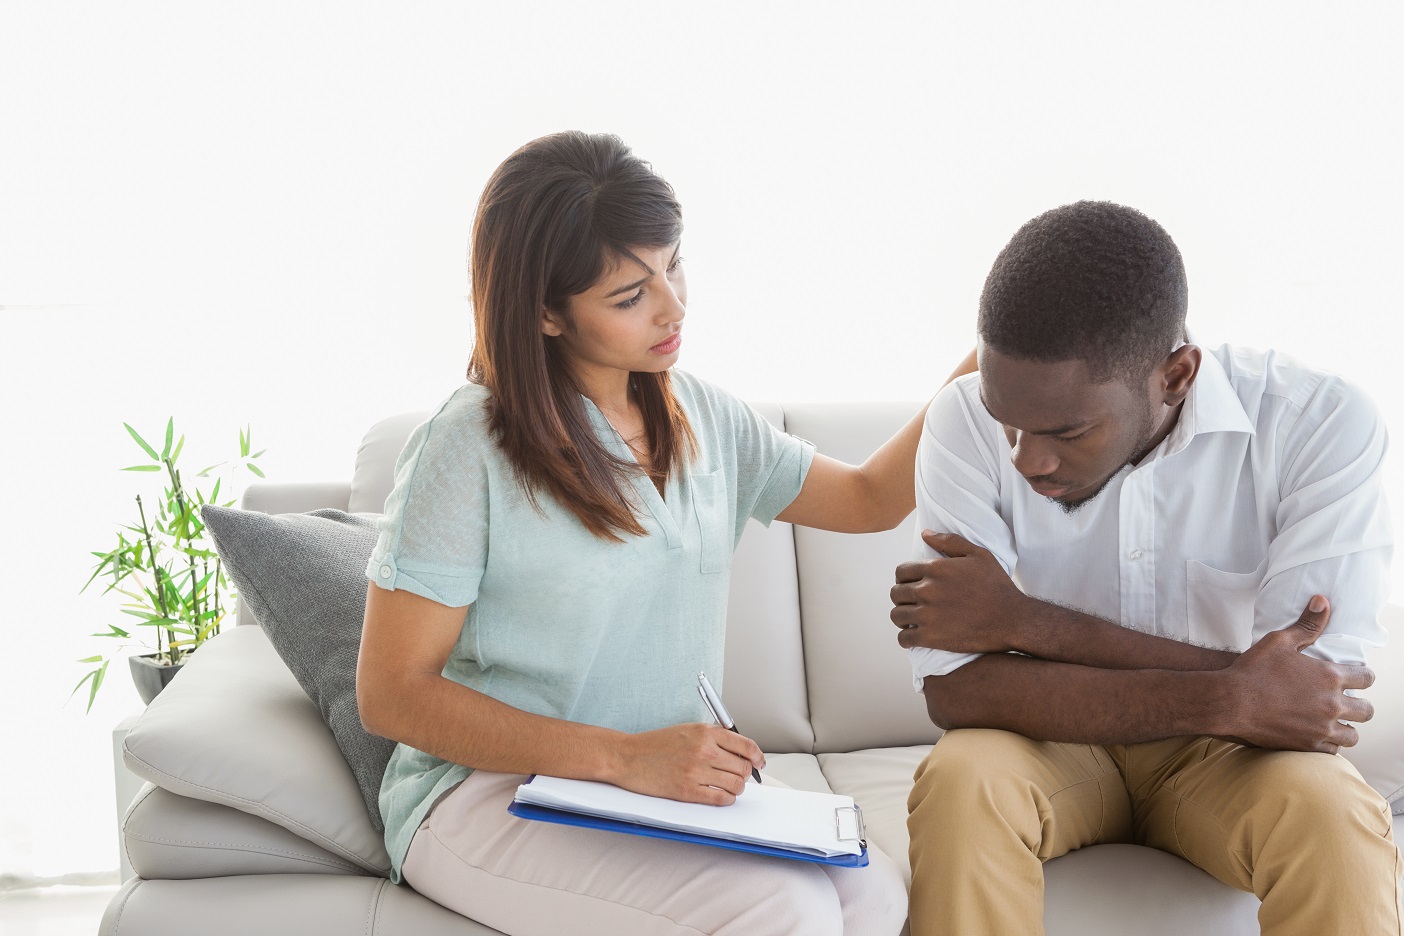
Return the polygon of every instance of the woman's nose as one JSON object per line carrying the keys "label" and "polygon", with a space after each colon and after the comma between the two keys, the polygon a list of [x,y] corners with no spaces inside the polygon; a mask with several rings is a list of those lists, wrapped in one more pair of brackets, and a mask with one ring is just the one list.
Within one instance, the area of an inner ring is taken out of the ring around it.
{"label": "woman's nose", "polygon": [[685,318],[686,310],[686,293],[685,288],[679,288],[671,283],[666,283],[664,301],[661,306],[658,318],[664,323],[680,322]]}

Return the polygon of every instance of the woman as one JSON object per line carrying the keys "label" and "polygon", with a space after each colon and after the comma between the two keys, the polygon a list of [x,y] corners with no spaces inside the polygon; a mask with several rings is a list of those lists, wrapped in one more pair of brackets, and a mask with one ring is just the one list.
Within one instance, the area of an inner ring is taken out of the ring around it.
{"label": "woman", "polygon": [[748,517],[857,533],[892,528],[914,508],[913,465],[921,414],[859,468],[816,455],[809,444],[779,432],[735,398],[672,368],[679,355],[686,294],[679,247],[682,214],[669,186],[613,136],[561,133],[530,142],[498,167],[480,199],[470,259],[476,334],[469,379],[407,442],[368,570],[371,581],[358,672],[358,702],[368,730],[400,742],[385,774],[380,800],[394,875],[443,905],[511,934],[574,932],[647,933],[897,933],[907,915],[903,879],[888,857],[870,847],[870,868],[843,869],[517,819],[505,812],[517,785],[532,773],[609,782],[642,793],[701,803],[730,804],[765,758],[752,740],[707,723],[694,687],[698,670],[720,676],[730,555]]}

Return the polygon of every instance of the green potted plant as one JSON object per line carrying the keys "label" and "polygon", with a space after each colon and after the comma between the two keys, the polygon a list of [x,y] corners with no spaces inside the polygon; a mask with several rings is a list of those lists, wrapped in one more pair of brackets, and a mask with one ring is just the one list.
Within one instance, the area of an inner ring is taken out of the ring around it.
{"label": "green potted plant", "polygon": [[[187,486],[178,464],[186,440],[183,434],[177,440],[173,419],[168,419],[163,445],[159,452],[130,425],[122,424],[150,461],[130,466],[123,471],[163,474],[164,489],[154,502],[135,496],[137,523],[120,525],[113,549],[91,553],[98,560],[82,592],[99,580],[106,582],[103,593],[115,592],[127,598],[121,612],[136,619],[129,630],[110,623],[107,631],[92,635],[124,641],[118,652],[134,644],[154,652],[128,657],[132,675],[143,701],[149,703],[204,641],[218,634],[225,615],[233,608],[234,591],[209,540],[198,511],[206,503],[218,504],[224,478],[214,474],[219,470],[245,468],[260,479],[265,475],[254,462],[265,452],[252,452],[251,431],[240,430],[238,458],[203,469],[195,478],[213,480],[211,487]],[[113,655],[96,654],[78,661],[94,667],[75,685],[72,695],[88,685],[88,712],[107,674]],[[233,498],[219,505],[231,506]]]}

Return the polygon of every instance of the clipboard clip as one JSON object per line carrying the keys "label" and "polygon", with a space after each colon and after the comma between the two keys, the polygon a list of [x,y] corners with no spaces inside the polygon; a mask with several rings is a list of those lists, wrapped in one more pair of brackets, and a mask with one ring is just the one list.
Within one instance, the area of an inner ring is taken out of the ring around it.
{"label": "clipboard clip", "polygon": [[[857,841],[862,849],[867,849],[866,832],[861,808],[856,804],[850,807],[841,806],[835,808],[835,835],[837,840],[842,842],[851,841]],[[843,835],[844,813],[851,813],[855,834],[850,836]]]}

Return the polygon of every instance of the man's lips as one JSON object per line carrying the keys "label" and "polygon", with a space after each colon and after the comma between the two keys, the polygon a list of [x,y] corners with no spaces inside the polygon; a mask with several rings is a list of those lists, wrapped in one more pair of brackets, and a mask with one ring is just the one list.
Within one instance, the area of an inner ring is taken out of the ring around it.
{"label": "man's lips", "polygon": [[661,354],[669,354],[675,352],[680,347],[681,341],[681,333],[679,332],[664,341],[654,346],[650,350],[653,352]]}
{"label": "man's lips", "polygon": [[1031,483],[1032,489],[1041,496],[1052,498],[1056,498],[1064,495],[1072,490],[1071,486],[1065,485],[1054,485]]}

